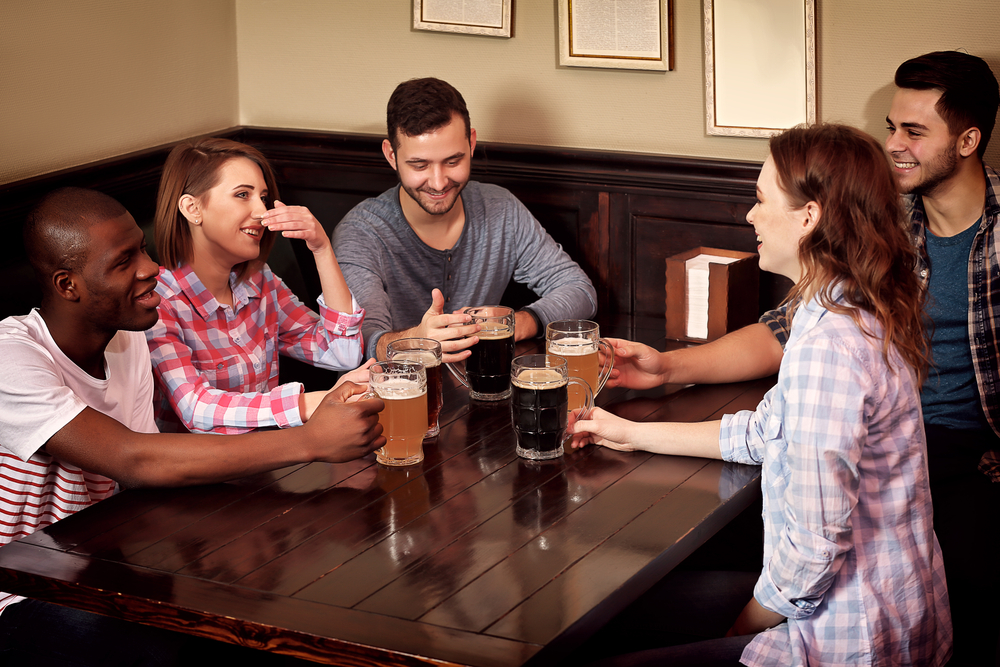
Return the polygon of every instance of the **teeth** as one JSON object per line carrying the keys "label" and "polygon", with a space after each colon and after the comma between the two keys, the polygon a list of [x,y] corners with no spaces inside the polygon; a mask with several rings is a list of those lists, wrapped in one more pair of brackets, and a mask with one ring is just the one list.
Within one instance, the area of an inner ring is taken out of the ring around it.
{"label": "teeth", "polygon": [[245,233],[245,234],[256,237],[260,235],[260,230],[256,229],[249,228],[241,230]]}
{"label": "teeth", "polygon": [[918,163],[914,162],[900,162],[894,161],[894,165],[898,168],[903,169],[907,169],[916,167]]}

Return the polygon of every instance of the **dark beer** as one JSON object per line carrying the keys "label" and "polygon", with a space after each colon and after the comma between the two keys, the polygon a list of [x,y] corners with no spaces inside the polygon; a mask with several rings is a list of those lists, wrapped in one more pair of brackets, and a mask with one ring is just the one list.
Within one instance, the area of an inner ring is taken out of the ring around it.
{"label": "dark beer", "polygon": [[469,381],[472,397],[481,400],[501,400],[510,396],[510,372],[514,349],[513,328],[502,323],[487,321],[481,323],[482,329],[478,334],[479,342],[471,348],[471,354],[466,363],[466,372]]}
{"label": "dark beer", "polygon": [[531,459],[544,459],[553,458],[562,454],[562,440],[567,425],[568,411],[567,407],[568,397],[567,379],[559,369],[549,368],[525,368],[512,380],[511,413],[518,444],[517,452],[519,456]]}

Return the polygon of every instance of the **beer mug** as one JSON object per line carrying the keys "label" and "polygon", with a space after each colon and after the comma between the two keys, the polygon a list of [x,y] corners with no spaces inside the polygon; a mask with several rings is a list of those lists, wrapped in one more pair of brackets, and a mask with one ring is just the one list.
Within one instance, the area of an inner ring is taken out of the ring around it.
{"label": "beer mug", "polygon": [[512,388],[511,405],[512,421],[517,440],[516,453],[523,458],[541,460],[559,457],[564,453],[563,442],[568,421],[568,389],[570,385],[577,385],[585,399],[583,407],[578,419],[586,419],[593,407],[593,396],[590,386],[582,379],[568,376],[567,359],[549,354],[530,354],[516,357],[511,364],[510,376]]}
{"label": "beer mug", "polygon": [[427,415],[427,378],[424,366],[419,362],[393,360],[375,363],[369,367],[370,388],[365,398],[376,396],[384,401],[385,407],[379,414],[379,422],[383,427],[383,434],[387,439],[387,444],[375,452],[378,463],[391,466],[404,466],[418,463],[423,460],[422,440],[428,428]]}
{"label": "beer mug", "polygon": [[458,376],[470,389],[470,396],[474,399],[486,401],[497,401],[506,399],[511,395],[510,372],[514,349],[514,340],[515,318],[513,309],[503,306],[484,306],[469,309],[465,312],[472,316],[472,322],[481,325],[478,343],[470,348],[471,355],[466,360],[465,378]]}
{"label": "beer mug", "polygon": [[406,338],[394,340],[387,345],[386,360],[414,361],[422,363],[425,368],[427,380],[427,411],[428,429],[424,438],[434,438],[440,433],[439,417],[443,402],[441,369],[442,357],[442,348],[440,342],[432,339],[422,338]]}
{"label": "beer mug", "polygon": [[[570,375],[584,380],[590,387],[595,398],[604,386],[613,368],[614,356],[613,347],[605,340],[600,338],[599,325],[595,322],[584,320],[561,320],[549,323],[546,328],[546,349],[547,353],[564,357],[567,361]],[[584,406],[584,397],[581,391],[574,388],[569,396],[569,410],[571,411]],[[604,364],[599,370],[599,349],[603,346],[605,355]]]}

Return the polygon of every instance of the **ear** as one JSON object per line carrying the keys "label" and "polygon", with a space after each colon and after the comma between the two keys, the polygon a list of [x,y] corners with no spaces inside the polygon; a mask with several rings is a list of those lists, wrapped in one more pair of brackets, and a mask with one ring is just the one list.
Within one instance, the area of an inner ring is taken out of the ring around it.
{"label": "ear", "polygon": [[394,170],[398,171],[396,161],[395,153],[389,140],[385,139],[382,143],[382,151],[385,158]]}
{"label": "ear", "polygon": [[77,285],[77,277],[71,272],[65,269],[60,269],[51,275],[51,282],[55,295],[67,301],[77,302],[80,300],[80,296]]}
{"label": "ear", "polygon": [[822,211],[822,207],[817,201],[811,201],[806,203],[802,210],[804,211],[805,217],[803,221],[803,234],[808,233],[812,231],[818,223],[821,217]]}
{"label": "ear", "polygon": [[188,194],[183,194],[178,202],[178,208],[181,213],[189,223],[197,226],[201,225],[202,219],[202,214],[199,200],[193,196]]}
{"label": "ear", "polygon": [[976,127],[972,127],[959,135],[958,142],[958,148],[959,154],[963,157],[969,157],[977,154],[979,144],[982,138],[980,130]]}
{"label": "ear", "polygon": [[470,128],[470,158],[472,153],[474,153],[477,137],[475,128]]}

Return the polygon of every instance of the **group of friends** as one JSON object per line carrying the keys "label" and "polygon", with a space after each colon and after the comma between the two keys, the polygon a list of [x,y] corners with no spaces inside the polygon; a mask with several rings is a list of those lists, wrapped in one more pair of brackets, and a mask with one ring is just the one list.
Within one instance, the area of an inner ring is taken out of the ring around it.
{"label": "group of friends", "polygon": [[[666,383],[725,382],[779,374],[759,408],[701,424],[632,423],[599,408],[571,425],[573,444],[720,458],[762,467],[764,568],[748,577],[715,572],[677,607],[680,573],[623,614],[647,646],[622,635],[605,664],[995,665],[1000,615],[995,608],[997,531],[988,527],[1000,497],[1000,364],[998,352],[1000,176],[982,161],[1000,101],[996,79],[984,60],[961,52],[935,52],[900,65],[884,145],[857,129],[829,124],[795,128],[772,138],[748,221],[757,231],[761,268],[790,278],[795,285],[783,305],[749,327],[704,345],[663,353],[638,343],[611,338],[616,358],[609,385],[643,389]],[[93,190],[67,187],[48,194],[30,213],[24,228],[25,248],[44,292],[39,309],[0,321],[0,542],[16,540],[126,488],[220,482],[301,462],[353,460],[382,446],[381,399],[364,397],[368,359],[384,358],[387,343],[406,336],[438,339],[446,362],[466,359],[479,331],[464,308],[499,302],[511,278],[528,286],[539,298],[516,313],[515,339],[536,338],[550,321],[593,317],[597,294],[589,278],[510,191],[469,179],[476,137],[463,96],[446,82],[428,78],[402,82],[389,98],[384,153],[400,184],[352,209],[330,237],[308,208],[281,203],[272,167],[256,148],[216,137],[182,142],[166,158],[153,228],[162,269],[147,256],[144,233],[118,201]],[[0,592],[0,663],[163,665],[224,650],[207,642]],[[304,305],[264,263],[277,235],[304,241],[314,258],[322,289],[316,313]],[[278,381],[279,353],[346,374],[326,392]],[[649,648],[647,627],[719,622],[726,625],[715,637]],[[261,653],[243,660],[279,660]]]}

